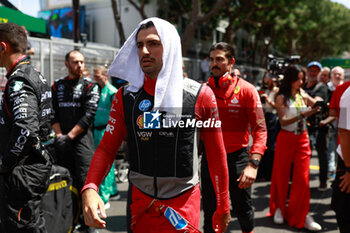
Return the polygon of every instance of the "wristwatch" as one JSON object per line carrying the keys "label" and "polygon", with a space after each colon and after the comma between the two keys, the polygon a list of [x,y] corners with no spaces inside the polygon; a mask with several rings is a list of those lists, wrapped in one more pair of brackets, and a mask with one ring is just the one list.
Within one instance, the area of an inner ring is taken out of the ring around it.
{"label": "wristwatch", "polygon": [[350,167],[345,167],[345,171],[350,173]]}
{"label": "wristwatch", "polygon": [[254,159],[250,159],[249,161],[252,165],[253,163],[254,168],[257,168],[259,166],[260,162],[260,160],[256,158],[252,158]]}

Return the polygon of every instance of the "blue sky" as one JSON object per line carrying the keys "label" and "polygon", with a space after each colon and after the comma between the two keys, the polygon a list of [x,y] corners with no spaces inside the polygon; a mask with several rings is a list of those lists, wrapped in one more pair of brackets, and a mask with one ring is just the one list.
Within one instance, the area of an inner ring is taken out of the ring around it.
{"label": "blue sky", "polygon": [[[10,0],[11,3],[20,9],[23,13],[36,17],[38,12],[40,9],[40,7],[39,0]],[[344,5],[348,8],[350,9],[350,0],[331,0],[334,2],[338,2]]]}
{"label": "blue sky", "polygon": [[350,1],[348,0],[331,0],[331,1],[340,3],[346,6],[346,7],[350,9]]}

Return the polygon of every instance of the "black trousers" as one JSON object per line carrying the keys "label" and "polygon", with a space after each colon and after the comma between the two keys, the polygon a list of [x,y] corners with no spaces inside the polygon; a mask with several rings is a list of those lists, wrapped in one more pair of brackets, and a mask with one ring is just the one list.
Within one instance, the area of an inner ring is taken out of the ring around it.
{"label": "black trousers", "polygon": [[9,173],[3,176],[3,187],[0,189],[3,203],[1,205],[1,232],[8,233],[44,233],[48,232],[45,226],[45,221],[43,217],[43,213],[40,206],[43,197],[48,187],[50,179],[51,163],[32,163],[30,164],[18,165]]}
{"label": "black trousers", "polygon": [[[84,185],[90,165],[95,150],[92,131],[91,127],[88,131],[80,135],[74,139],[72,145],[64,151],[57,150],[56,153],[57,160],[57,164],[63,167],[68,169],[72,177],[74,187],[78,189],[79,195],[81,190]],[[85,222],[83,218],[82,210],[77,210],[81,213],[78,221],[78,225],[82,225],[80,226],[87,231],[90,230],[92,231],[93,228],[86,226]]]}
{"label": "black trousers", "polygon": [[[240,189],[238,186],[239,183],[236,181],[239,177],[241,173],[247,165],[249,160],[248,153],[246,147],[232,153],[227,154],[227,159],[229,171],[229,188],[230,196],[232,207],[233,215],[237,216],[239,223],[243,232],[249,232],[253,230],[254,226],[254,212],[252,204],[251,195],[251,187],[247,189]],[[201,182],[202,202],[204,213],[204,233],[214,233],[212,226],[212,217],[216,209],[216,197],[215,192],[210,176],[207,162],[206,157],[204,152],[203,157],[201,164]]]}
{"label": "black trousers", "polygon": [[332,197],[331,204],[331,208],[335,211],[336,215],[337,222],[340,232],[341,233],[349,233],[350,231],[350,223],[349,219],[350,211],[350,194],[345,193],[347,192],[342,192],[339,187],[340,181],[341,183],[340,177],[344,175],[345,171],[344,172],[345,165],[343,161],[340,157],[338,157],[337,170],[336,177],[332,185],[333,192]]}
{"label": "black trousers", "polygon": [[278,133],[280,130],[280,124],[278,120],[278,118],[276,114],[267,112],[266,114],[265,112],[265,119],[268,132],[267,135],[267,142],[266,144],[267,148],[264,154],[262,157],[259,167],[257,177],[257,179],[260,179],[271,180],[273,164],[275,148],[275,144],[277,137]]}
{"label": "black trousers", "polygon": [[316,141],[316,148],[318,156],[320,169],[319,177],[320,183],[326,183],[328,174],[328,148],[329,136],[328,132],[329,128],[326,124],[326,126],[320,127],[317,134]]}
{"label": "black trousers", "polygon": [[95,150],[94,145],[92,130],[89,129],[86,133],[78,136],[73,142],[70,148],[68,148],[64,151],[56,150],[57,160],[57,164],[68,169],[73,179],[73,186],[77,188],[79,193],[83,186],[84,186],[87,175],[93,155]]}

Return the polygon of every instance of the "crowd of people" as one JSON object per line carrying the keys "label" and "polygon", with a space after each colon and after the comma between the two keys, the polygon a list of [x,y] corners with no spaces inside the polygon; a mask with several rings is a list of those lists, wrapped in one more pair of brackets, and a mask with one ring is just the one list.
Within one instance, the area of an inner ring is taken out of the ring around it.
{"label": "crowd of people", "polygon": [[[292,227],[319,232],[323,227],[309,215],[310,191],[309,184],[311,151],[316,149],[319,162],[319,191],[327,191],[327,180],[334,177],[332,202],[340,232],[350,232],[350,224],[346,217],[350,206],[350,127],[348,117],[350,113],[350,80],[344,83],[344,71],[342,67],[326,68],[317,61],[310,62],[306,68],[293,64],[283,70],[283,79],[267,71],[258,92],[255,86],[246,81],[235,68],[234,47],[224,42],[213,43],[202,65],[201,84],[184,75],[180,38],[176,29],[171,23],[159,18],[149,18],[141,22],[121,48],[109,68],[102,66],[93,67],[93,81],[85,64],[84,55],[77,50],[69,51],[64,58],[68,75],[54,81],[51,87],[46,80],[31,64],[30,58],[26,54],[28,44],[25,30],[13,23],[0,23],[0,66],[7,69],[7,81],[0,108],[0,231],[8,233],[50,232],[45,223],[41,202],[49,186],[52,166],[60,166],[68,170],[73,180],[73,186],[79,191],[82,202],[77,211],[79,219],[73,223],[76,232],[97,232],[98,228],[106,227],[106,212],[110,199],[120,199],[114,171],[114,161],[121,145],[127,141],[129,170],[128,214],[127,219],[128,232],[199,232],[201,203],[204,211],[204,232],[225,232],[232,215],[237,217],[242,232],[254,232],[254,211],[251,194],[252,184],[259,179],[271,180],[269,211],[274,223],[282,225],[285,221]],[[45,146],[53,131],[55,154]],[[109,76],[118,77],[117,89],[109,80]],[[249,144],[250,136],[254,141]]]}

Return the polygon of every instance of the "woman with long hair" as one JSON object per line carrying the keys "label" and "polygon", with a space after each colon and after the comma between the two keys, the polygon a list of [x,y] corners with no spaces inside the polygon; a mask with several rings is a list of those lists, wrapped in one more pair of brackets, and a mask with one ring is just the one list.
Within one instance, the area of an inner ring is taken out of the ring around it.
{"label": "woman with long hair", "polygon": [[[285,70],[283,79],[278,92],[275,103],[279,120],[281,125],[281,129],[277,137],[271,183],[270,196],[270,211],[269,216],[274,215],[274,222],[277,224],[283,224],[285,219],[291,227],[301,228],[305,228],[311,231],[316,231],[321,230],[321,226],[314,221],[312,217],[308,215],[309,209],[310,194],[309,183],[309,169],[311,153],[310,145],[306,125],[305,118],[314,114],[320,111],[320,107],[311,108],[307,106],[313,106],[316,101],[301,89],[305,79],[305,73],[299,66],[293,65]],[[289,194],[289,201],[287,201],[290,176],[292,165],[293,163],[293,172],[292,181]]]}

